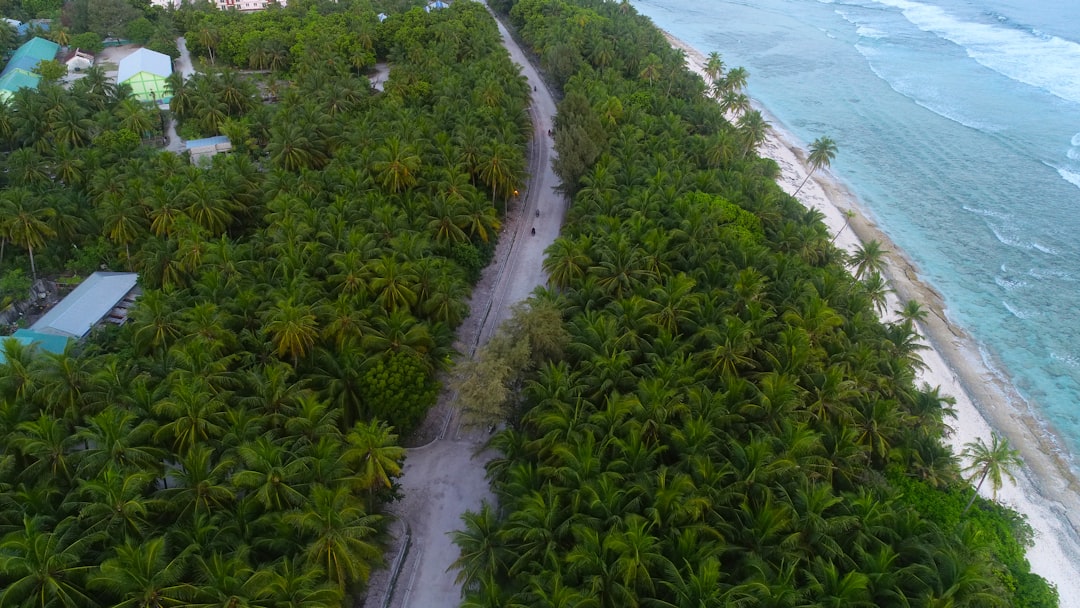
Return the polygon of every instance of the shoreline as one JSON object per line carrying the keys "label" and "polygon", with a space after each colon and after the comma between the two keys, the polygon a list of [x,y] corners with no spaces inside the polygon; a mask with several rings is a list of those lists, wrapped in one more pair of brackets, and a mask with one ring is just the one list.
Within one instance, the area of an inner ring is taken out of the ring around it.
{"label": "shoreline", "polygon": [[[988,439],[992,430],[1004,436],[1019,450],[1025,464],[1016,474],[1015,486],[1006,480],[996,499],[1025,516],[1035,533],[1033,543],[1025,552],[1033,570],[1058,587],[1061,607],[1080,606],[1080,482],[1052,429],[1032,415],[1026,402],[993,367],[975,340],[966,332],[949,320],[947,308],[941,295],[919,278],[918,270],[866,212],[856,195],[826,168],[813,173],[798,197],[804,206],[820,210],[837,247],[850,251],[870,240],[878,240],[887,252],[884,276],[891,290],[886,318],[906,300],[919,300],[930,315],[918,325],[920,336],[930,348],[921,354],[927,368],[916,375],[919,381],[937,387],[956,400],[956,417],[950,422],[954,431],[944,442],[958,455],[964,444],[978,437]],[[782,172],[777,184],[790,195],[807,174],[804,147],[756,100],[753,105],[770,123],[769,133],[757,152],[777,162]],[[708,81],[704,73],[705,57],[700,51],[664,31],[669,44],[685,52],[688,67]],[[846,230],[845,211],[854,213]],[[991,494],[987,486],[981,495]]]}

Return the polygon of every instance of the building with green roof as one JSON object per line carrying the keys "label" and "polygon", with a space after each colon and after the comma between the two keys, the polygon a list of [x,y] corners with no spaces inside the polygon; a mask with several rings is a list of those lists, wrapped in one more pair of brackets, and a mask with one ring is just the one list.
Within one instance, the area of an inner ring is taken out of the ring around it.
{"label": "building with green roof", "polygon": [[41,37],[36,37],[21,46],[15,51],[3,70],[0,74],[0,99],[7,100],[20,88],[36,88],[40,80],[40,76],[36,72],[37,65],[42,61],[55,59],[60,47],[58,44]]}

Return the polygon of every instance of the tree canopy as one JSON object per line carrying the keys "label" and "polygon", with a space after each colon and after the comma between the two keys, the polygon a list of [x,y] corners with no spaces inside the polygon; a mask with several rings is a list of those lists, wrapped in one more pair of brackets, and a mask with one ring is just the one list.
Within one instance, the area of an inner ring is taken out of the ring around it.
{"label": "tree canopy", "polygon": [[[201,27],[216,28],[215,67],[190,79],[172,78],[173,109],[190,134],[230,136],[235,150],[201,165],[155,146],[163,117],[93,68],[67,90],[53,84],[20,91],[0,107],[0,216],[0,271],[25,291],[30,273],[71,284],[98,268],[137,270],[142,291],[125,325],[100,328],[60,355],[6,341],[0,378],[0,604],[45,606],[344,605],[381,563],[385,503],[396,498],[404,451],[398,440],[422,419],[439,389],[435,374],[450,361],[453,332],[467,314],[466,296],[494,247],[506,188],[519,182],[528,133],[527,88],[500,42],[495,24],[481,4],[459,3],[444,11],[396,10],[378,30],[351,28],[354,23],[379,23],[371,4],[342,2],[241,15],[187,7],[170,14],[194,48]],[[266,39],[288,44],[285,64],[268,55],[271,77],[239,74],[230,49],[232,23],[238,32],[254,22],[280,33]],[[385,92],[375,90],[362,71],[378,58],[392,66]],[[359,47],[371,53],[358,66],[349,53]],[[141,21],[133,30],[144,37],[150,32]]]}
{"label": "tree canopy", "polygon": [[[1031,572],[1022,552],[1031,532],[1017,515],[981,500],[975,517],[960,517],[969,492],[955,458],[941,442],[951,401],[936,388],[915,383],[921,345],[911,320],[883,323],[875,310],[884,286],[871,261],[853,261],[860,278],[850,275],[846,253],[834,247],[818,212],[804,207],[777,186],[778,166],[754,153],[764,122],[752,111],[728,117],[705,81],[686,70],[683,56],[625,1],[503,0],[492,2],[536,55],[563,96],[554,134],[565,190],[574,197],[562,235],[546,253],[551,285],[535,299],[561,313],[569,339],[564,354],[542,363],[522,381],[507,427],[490,441],[499,453],[487,468],[498,503],[464,516],[457,567],[467,606],[1054,606],[1057,594]],[[726,70],[717,56],[712,63],[713,82],[734,91],[745,85],[746,71]]]}

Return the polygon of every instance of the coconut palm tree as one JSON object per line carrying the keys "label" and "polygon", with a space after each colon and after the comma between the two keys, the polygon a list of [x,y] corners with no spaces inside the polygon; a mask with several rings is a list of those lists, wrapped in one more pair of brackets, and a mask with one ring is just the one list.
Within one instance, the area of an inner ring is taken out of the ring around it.
{"label": "coconut palm tree", "polygon": [[79,528],[69,522],[50,532],[44,520],[26,515],[19,529],[7,536],[0,544],[3,556],[0,560],[0,573],[5,579],[4,604],[32,606],[59,606],[66,608],[96,605],[85,590],[84,581],[94,567],[83,560],[93,539],[80,533]]}
{"label": "coconut palm tree", "polygon": [[1002,485],[1002,475],[1015,483],[1014,470],[1022,466],[1022,461],[1019,451],[1012,448],[1007,438],[1001,437],[996,433],[992,433],[990,446],[981,437],[965,444],[962,456],[971,462],[962,470],[971,474],[969,481],[973,481],[978,478],[973,495],[966,505],[963,512],[967,512],[974,502],[983,483],[989,478],[991,483],[993,496],[996,500],[996,493]]}
{"label": "coconut palm tree", "polygon": [[142,543],[129,541],[117,547],[115,556],[106,560],[101,564],[100,571],[90,576],[88,582],[89,588],[98,590],[114,600],[110,603],[117,608],[168,608],[184,605],[188,589],[181,581],[185,567],[186,555],[176,556],[171,553],[164,538],[158,537]]}
{"label": "coconut palm tree", "polygon": [[284,521],[298,530],[308,542],[304,554],[310,564],[317,565],[327,572],[331,581],[337,583],[339,591],[343,592],[356,582],[366,582],[374,565],[378,563],[381,553],[373,541],[378,530],[379,516],[366,513],[357,499],[343,486],[332,488],[317,485],[312,488],[310,502],[303,507],[285,515]]}
{"label": "coconut palm tree", "polygon": [[44,200],[31,194],[27,189],[15,188],[4,192],[1,196],[10,202],[12,215],[7,218],[3,224],[6,238],[28,250],[33,280],[37,281],[34,249],[45,245],[47,239],[57,234],[48,222],[56,215],[55,209],[46,205]]}
{"label": "coconut palm tree", "polygon": [[738,131],[743,143],[743,150],[742,157],[745,158],[752,152],[763,142],[766,136],[770,125],[757,110],[752,110],[743,113],[738,120]]}
{"label": "coconut palm tree", "polygon": [[883,273],[885,266],[885,257],[889,251],[883,249],[880,242],[876,240],[872,240],[859,246],[850,258],[849,265],[853,267],[853,274],[856,279],[861,279],[866,276],[876,273]]}
{"label": "coconut palm tree", "polygon": [[801,189],[817,169],[830,166],[831,162],[835,157],[837,149],[836,143],[831,138],[822,136],[814,140],[810,147],[810,152],[807,159],[810,169],[806,176],[792,196],[797,196]]}
{"label": "coconut palm tree", "polygon": [[369,423],[357,422],[346,437],[347,446],[341,456],[348,469],[355,472],[353,478],[355,487],[372,493],[376,490],[389,490],[392,486],[393,479],[401,474],[401,466],[405,456],[405,450],[397,444],[397,436],[386,422],[372,419]]}

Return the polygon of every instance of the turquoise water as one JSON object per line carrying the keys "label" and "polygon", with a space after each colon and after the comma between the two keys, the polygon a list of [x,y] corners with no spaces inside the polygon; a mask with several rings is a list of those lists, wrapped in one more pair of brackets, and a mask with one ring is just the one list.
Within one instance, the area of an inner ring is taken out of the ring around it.
{"label": "turquoise water", "polygon": [[1014,406],[1031,410],[1057,430],[1072,454],[1080,454],[1080,83],[1080,14],[1074,0],[862,0],[829,2],[816,0],[633,0],[638,11],[704,54],[718,50],[729,67],[744,65],[750,72],[749,90],[785,128],[805,143],[826,134],[839,143],[833,171],[857,193],[871,216],[918,267],[923,278],[944,296],[950,318],[969,331],[982,346],[984,358],[1015,387],[1025,401]]}

